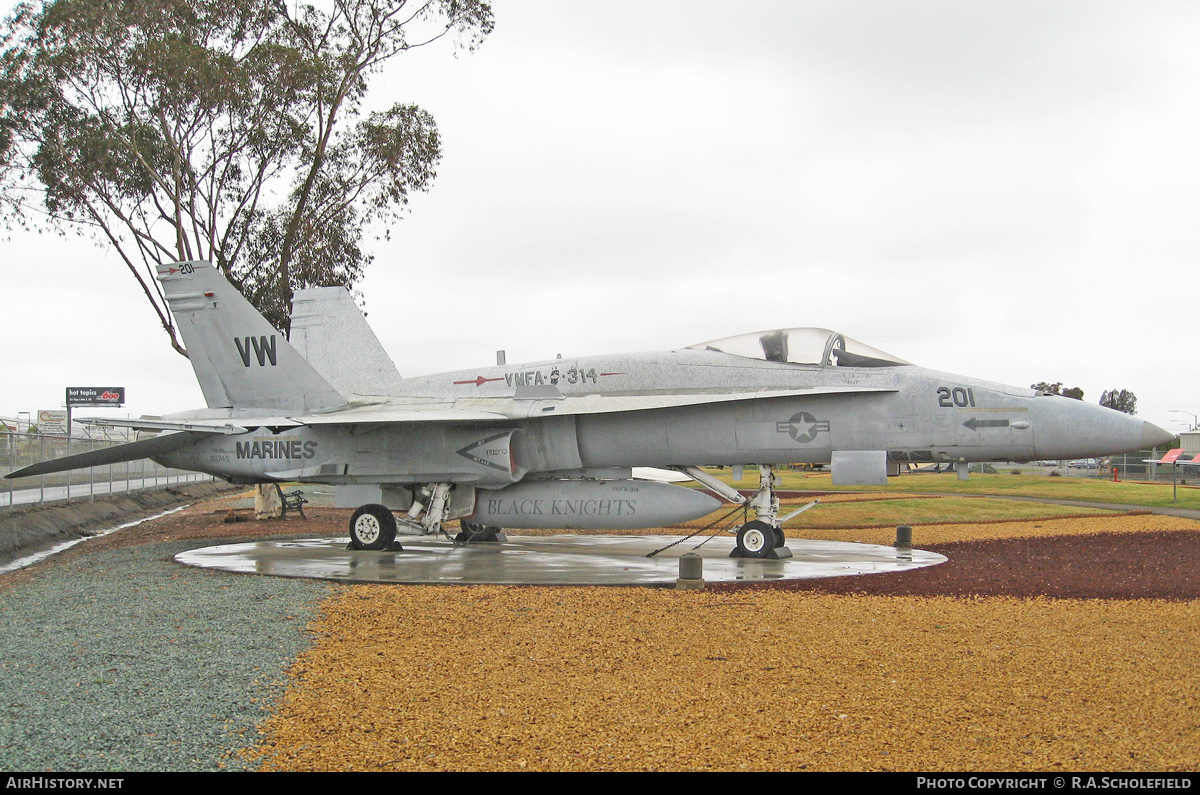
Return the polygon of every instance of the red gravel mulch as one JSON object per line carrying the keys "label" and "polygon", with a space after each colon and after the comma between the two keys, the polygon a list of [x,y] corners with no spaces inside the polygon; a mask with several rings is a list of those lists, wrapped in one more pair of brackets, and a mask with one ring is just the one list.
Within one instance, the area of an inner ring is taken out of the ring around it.
{"label": "red gravel mulch", "polygon": [[827,593],[930,596],[976,596],[1045,597],[1079,599],[1159,599],[1180,601],[1200,598],[1200,531],[1113,533],[960,542],[920,547],[948,557],[944,564],[902,572],[787,582],[756,586]]}

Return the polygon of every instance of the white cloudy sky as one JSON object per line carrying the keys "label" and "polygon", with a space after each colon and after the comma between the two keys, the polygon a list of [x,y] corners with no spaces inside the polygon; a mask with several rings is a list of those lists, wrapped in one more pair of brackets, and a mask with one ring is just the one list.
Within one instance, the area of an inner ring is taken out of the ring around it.
{"label": "white cloudy sky", "polygon": [[[1138,394],[1140,416],[1175,430],[1200,410],[1200,377],[1195,358],[1200,252],[1200,5],[1190,0],[926,0],[893,3],[885,0],[495,0],[496,31],[479,51],[453,58],[445,48],[405,55],[375,87],[378,104],[414,100],[434,113],[444,137],[445,157],[432,193],[417,197],[361,286],[372,324],[404,376],[489,365],[500,347],[512,362],[564,355],[667,349],[746,331],[802,325],[828,326],[924,366],[1025,386],[1044,379],[1082,387],[1091,403],[1115,386]],[[187,361],[173,352],[116,255],[80,242],[20,236],[0,245],[0,416],[61,406],[65,385],[127,386],[127,414],[162,413],[203,405]]]}

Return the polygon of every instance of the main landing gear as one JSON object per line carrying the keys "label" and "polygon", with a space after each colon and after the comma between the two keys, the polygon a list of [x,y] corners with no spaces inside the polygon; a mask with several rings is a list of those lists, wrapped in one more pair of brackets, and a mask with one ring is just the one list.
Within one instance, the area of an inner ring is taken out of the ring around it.
{"label": "main landing gear", "polygon": [[[363,505],[355,511],[349,522],[350,548],[360,550],[387,551],[401,551],[403,547],[395,540],[398,533],[409,535],[435,535],[442,532],[442,525],[446,521],[451,483],[438,483],[425,485],[416,495],[411,507],[404,516],[397,517],[385,505],[375,504]],[[460,521],[460,532],[452,539],[458,545],[507,541],[501,528],[464,521]]]}
{"label": "main landing gear", "polygon": [[349,523],[350,549],[399,551],[403,548],[394,540],[402,524],[406,534],[416,535],[435,534],[440,532],[445,515],[451,486],[450,482],[425,485],[415,497],[407,514],[399,519],[385,506],[377,504],[364,505],[355,511]]}

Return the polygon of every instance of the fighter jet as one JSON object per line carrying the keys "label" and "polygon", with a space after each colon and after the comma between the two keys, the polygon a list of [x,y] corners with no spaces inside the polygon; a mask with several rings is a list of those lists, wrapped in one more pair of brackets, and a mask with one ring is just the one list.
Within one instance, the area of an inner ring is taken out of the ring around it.
{"label": "fighter jet", "polygon": [[[79,420],[97,425],[126,426],[158,435],[115,447],[35,464],[6,475],[14,478],[148,457],[167,466],[209,473],[237,484],[296,482],[332,485],[337,506],[356,508],[349,522],[350,544],[364,550],[397,549],[396,535],[445,533],[448,522],[459,520],[458,543],[493,542],[508,528],[613,529],[660,527],[706,516],[722,504],[705,490],[634,478],[633,467],[672,468],[688,475],[730,502],[741,502],[755,517],[738,528],[734,556],[773,559],[787,555],[772,468],[786,463],[828,464],[835,484],[881,484],[904,463],[1088,458],[1163,445],[1173,434],[1131,416],[1077,400],[926,369],[827,329],[793,328],[752,333],[661,352],[563,358],[402,379],[349,294],[340,287],[297,291],[290,339],[269,324],[208,261],[160,265],[157,271],[208,407],[161,418]],[[759,489],[749,499],[700,468],[705,465],[759,466]]]}

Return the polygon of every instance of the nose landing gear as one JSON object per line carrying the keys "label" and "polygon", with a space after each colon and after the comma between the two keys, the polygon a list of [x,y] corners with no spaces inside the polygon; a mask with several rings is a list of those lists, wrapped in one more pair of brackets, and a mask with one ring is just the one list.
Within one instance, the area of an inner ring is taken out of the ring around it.
{"label": "nose landing gear", "polygon": [[785,533],[778,518],[779,500],[774,490],[778,483],[770,465],[759,465],[760,487],[747,506],[755,510],[755,519],[746,523],[738,530],[736,545],[729,557],[739,558],[782,559],[791,557],[792,553],[786,546]]}

